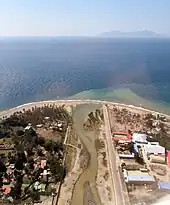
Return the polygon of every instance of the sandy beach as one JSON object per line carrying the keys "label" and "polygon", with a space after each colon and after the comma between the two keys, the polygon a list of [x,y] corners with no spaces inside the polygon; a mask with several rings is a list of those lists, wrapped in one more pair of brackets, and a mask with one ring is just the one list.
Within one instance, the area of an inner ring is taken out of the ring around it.
{"label": "sandy beach", "polygon": [[80,100],[76,99],[78,100],[53,100],[45,101],[33,102],[21,105],[18,106],[10,109],[6,110],[0,112],[0,118],[4,117],[2,116],[7,116],[7,117],[14,113],[14,112],[21,111],[24,109],[26,110],[36,106],[36,107],[40,107],[46,104],[47,105],[54,104],[59,106],[64,104],[67,106],[72,106],[80,104],[106,104],[110,106],[116,106],[120,108],[124,108],[128,109],[133,112],[143,113],[147,113],[149,112],[154,114],[158,114],[166,116],[168,118],[170,118],[170,116],[165,113],[163,113],[148,109],[142,107],[138,107],[133,105],[129,105],[125,104],[112,102],[108,101],[92,100]]}

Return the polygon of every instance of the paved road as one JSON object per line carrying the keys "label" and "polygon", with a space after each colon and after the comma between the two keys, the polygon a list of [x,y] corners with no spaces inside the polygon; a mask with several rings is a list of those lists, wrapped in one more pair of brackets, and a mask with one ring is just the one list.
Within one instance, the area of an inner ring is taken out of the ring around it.
{"label": "paved road", "polygon": [[110,127],[108,111],[107,110],[107,106],[105,105],[103,105],[103,110],[105,125],[106,138],[107,144],[109,161],[110,173],[112,181],[113,188],[114,193],[113,193],[115,197],[115,205],[127,205],[130,203],[126,201],[125,200],[123,190],[120,177],[118,170],[117,158],[117,154],[116,149],[113,144],[112,139],[111,131]]}

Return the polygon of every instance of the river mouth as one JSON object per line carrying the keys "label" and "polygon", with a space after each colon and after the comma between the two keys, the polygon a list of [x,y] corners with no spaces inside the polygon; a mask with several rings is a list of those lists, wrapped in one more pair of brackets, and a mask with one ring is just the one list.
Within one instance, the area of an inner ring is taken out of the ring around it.
{"label": "river mouth", "polygon": [[89,161],[88,166],[81,175],[77,182],[76,181],[75,187],[73,193],[72,201],[72,205],[88,205],[90,200],[90,204],[96,205],[100,205],[101,203],[99,194],[96,186],[97,166],[97,152],[95,144],[95,140],[97,139],[98,134],[97,130],[91,131],[85,131],[83,125],[89,113],[96,110],[97,109],[101,108],[101,105],[90,105],[87,104],[83,105],[78,105],[74,108],[73,117],[73,124],[74,128],[89,154]]}

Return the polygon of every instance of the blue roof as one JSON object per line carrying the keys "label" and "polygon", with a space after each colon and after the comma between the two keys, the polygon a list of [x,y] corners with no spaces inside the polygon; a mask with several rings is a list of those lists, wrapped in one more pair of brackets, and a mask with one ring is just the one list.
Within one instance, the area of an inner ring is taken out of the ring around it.
{"label": "blue roof", "polygon": [[152,181],[154,182],[155,181],[153,177],[151,176],[128,176],[127,179],[129,181],[149,181],[147,182]]}
{"label": "blue roof", "polygon": [[170,183],[166,182],[159,182],[159,185],[160,189],[165,189],[170,190]]}

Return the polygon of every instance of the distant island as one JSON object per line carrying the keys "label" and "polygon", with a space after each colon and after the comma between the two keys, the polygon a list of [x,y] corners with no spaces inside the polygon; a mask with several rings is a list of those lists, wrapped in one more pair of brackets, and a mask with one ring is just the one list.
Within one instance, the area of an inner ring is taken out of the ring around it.
{"label": "distant island", "polygon": [[163,38],[167,36],[165,36],[149,30],[142,30],[140,31],[128,32],[114,31],[104,32],[99,35],[99,37],[115,38]]}

